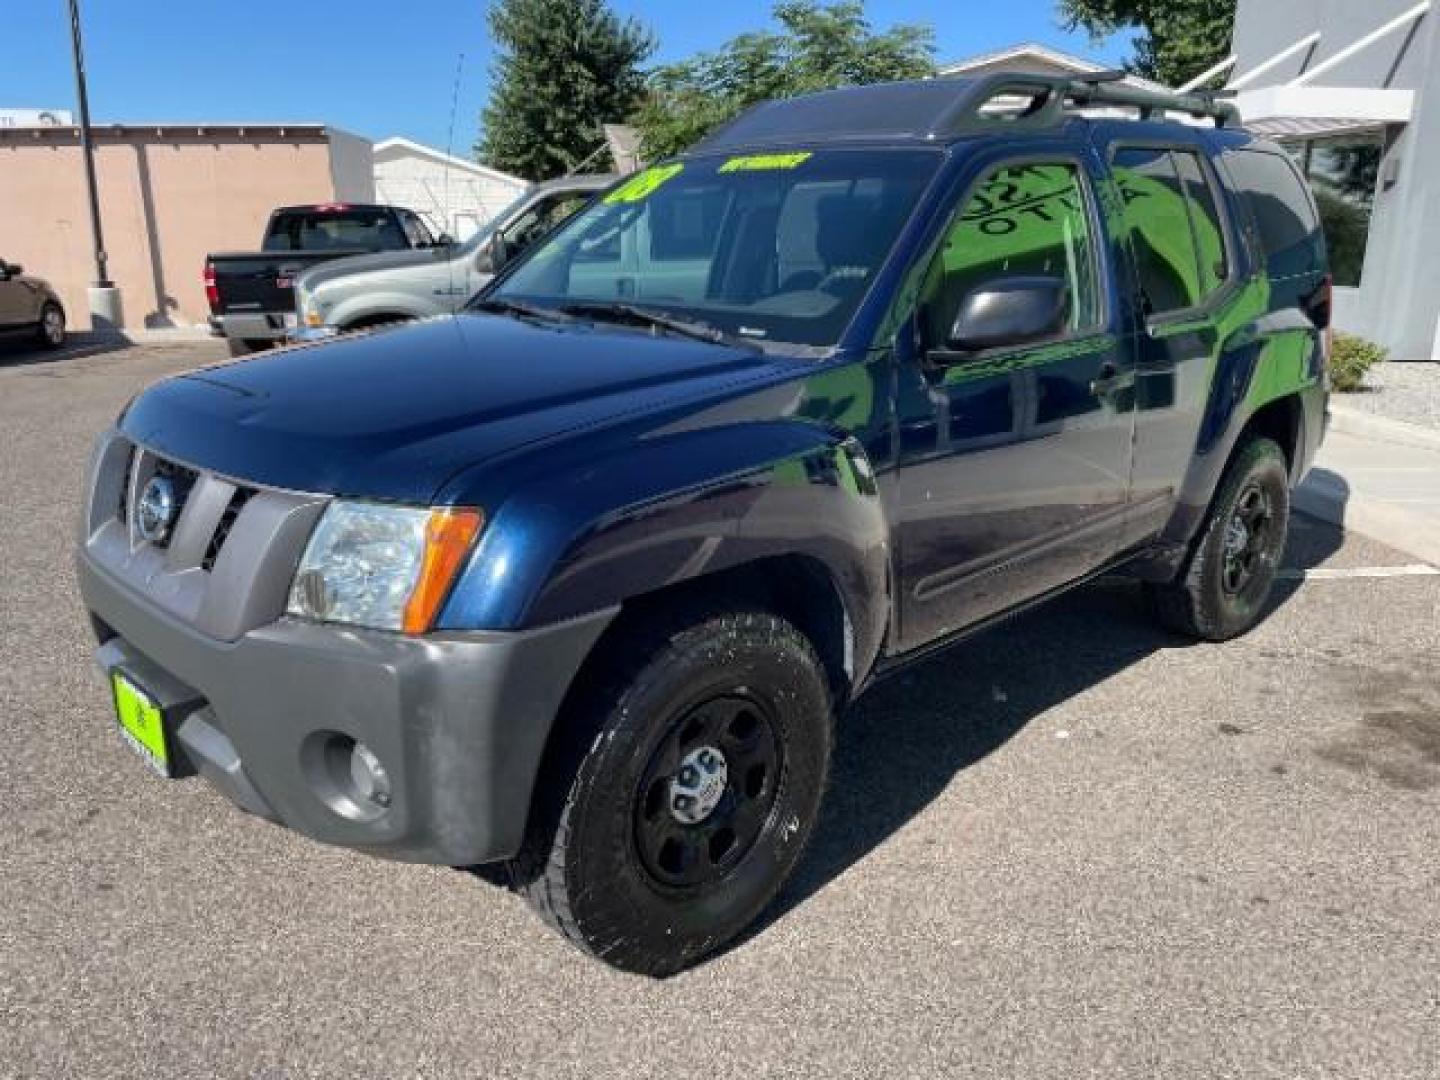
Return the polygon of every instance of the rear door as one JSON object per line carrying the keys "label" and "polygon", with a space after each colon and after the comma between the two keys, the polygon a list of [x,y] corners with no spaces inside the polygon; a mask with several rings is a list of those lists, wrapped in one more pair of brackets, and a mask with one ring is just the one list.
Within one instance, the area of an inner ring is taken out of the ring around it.
{"label": "rear door", "polygon": [[35,309],[33,290],[12,272],[7,272],[0,281],[0,326],[11,326],[38,320],[38,313]]}
{"label": "rear door", "polygon": [[1135,448],[1132,477],[1132,505],[1124,543],[1140,543],[1158,533],[1172,516],[1186,475],[1194,460],[1222,346],[1256,313],[1241,305],[1233,226],[1211,162],[1198,146],[1178,142],[1169,144],[1117,144],[1110,148],[1111,175],[1123,210],[1120,223],[1130,258],[1131,290],[1138,298],[1135,385]]}
{"label": "rear door", "polygon": [[[897,485],[902,647],[916,647],[1083,576],[1114,555],[1126,511],[1132,432],[1129,374],[1133,363],[1113,295],[1114,260],[1095,196],[1095,181],[1104,175],[1089,156],[1066,150],[997,164],[986,169],[960,201],[918,289],[925,355],[900,365],[897,412],[902,441]],[[1065,330],[1049,340],[937,360],[933,343],[943,340],[965,294],[999,279],[1024,275],[1059,277],[1067,284],[1069,312]]]}

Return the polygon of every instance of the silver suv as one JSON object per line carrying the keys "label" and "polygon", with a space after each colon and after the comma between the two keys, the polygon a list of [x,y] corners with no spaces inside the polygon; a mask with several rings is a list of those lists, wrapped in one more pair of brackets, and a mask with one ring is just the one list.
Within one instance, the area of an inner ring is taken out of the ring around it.
{"label": "silver suv", "polygon": [[295,281],[297,324],[291,340],[315,340],[346,331],[444,314],[458,310],[507,262],[568,217],[616,179],[609,175],[576,175],[532,186],[465,243],[432,249],[382,253],[349,257],[324,263],[301,274]]}
{"label": "silver suv", "polygon": [[66,330],[66,316],[60,298],[48,282],[40,278],[24,275],[22,266],[0,259],[0,337],[18,333],[30,335],[43,348],[55,348],[64,343]]}

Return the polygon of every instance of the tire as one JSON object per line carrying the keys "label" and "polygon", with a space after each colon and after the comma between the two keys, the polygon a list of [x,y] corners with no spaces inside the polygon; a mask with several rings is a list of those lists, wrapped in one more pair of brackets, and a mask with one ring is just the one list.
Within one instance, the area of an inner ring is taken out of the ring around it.
{"label": "tire", "polygon": [[262,339],[247,339],[227,338],[229,353],[232,357],[241,357],[270,348],[277,343]]}
{"label": "tire", "polygon": [[1264,614],[1288,535],[1290,496],[1286,458],[1275,441],[1257,436],[1244,443],[1228,466],[1209,510],[1204,529],[1182,572],[1173,583],[1145,586],[1152,609],[1162,626],[1194,638],[1218,642],[1241,635],[1256,625]]}
{"label": "tire", "polygon": [[36,337],[41,349],[55,349],[64,344],[66,333],[66,320],[63,308],[57,303],[50,301],[43,305],[40,318],[36,328]]}
{"label": "tire", "polygon": [[832,704],[826,675],[811,643],[787,621],[762,611],[699,612],[651,624],[625,637],[623,647],[608,657],[598,692],[580,692],[542,772],[524,851],[510,865],[511,883],[550,925],[576,946],[618,969],[654,976],[669,976],[735,938],[771,902],[800,856],[815,823],[830,763]]}

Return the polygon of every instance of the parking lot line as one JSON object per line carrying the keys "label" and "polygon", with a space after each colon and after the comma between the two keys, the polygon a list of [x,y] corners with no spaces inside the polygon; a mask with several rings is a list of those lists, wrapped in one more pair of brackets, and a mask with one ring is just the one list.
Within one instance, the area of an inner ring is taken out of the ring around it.
{"label": "parking lot line", "polygon": [[1395,566],[1340,568],[1283,569],[1277,571],[1277,577],[1286,580],[1326,580],[1360,578],[1390,578],[1440,575],[1440,569],[1428,564],[1419,563]]}

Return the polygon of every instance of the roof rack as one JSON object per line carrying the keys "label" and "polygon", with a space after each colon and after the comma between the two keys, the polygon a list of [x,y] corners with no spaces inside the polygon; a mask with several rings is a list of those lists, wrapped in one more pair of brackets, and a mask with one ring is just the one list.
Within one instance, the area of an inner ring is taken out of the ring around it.
{"label": "roof rack", "polygon": [[[961,95],[954,105],[937,119],[929,138],[949,138],[981,130],[993,130],[996,124],[1048,127],[1060,122],[1069,107],[1104,105],[1136,108],[1140,120],[1149,120],[1170,111],[1213,120],[1218,128],[1240,118],[1234,104],[1203,93],[1181,93],[1126,85],[1124,71],[1106,71],[1078,76],[1057,76],[1003,72],[966,81]],[[1029,99],[1018,111],[997,115],[994,106],[998,100]]]}

